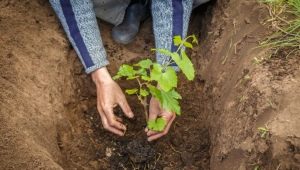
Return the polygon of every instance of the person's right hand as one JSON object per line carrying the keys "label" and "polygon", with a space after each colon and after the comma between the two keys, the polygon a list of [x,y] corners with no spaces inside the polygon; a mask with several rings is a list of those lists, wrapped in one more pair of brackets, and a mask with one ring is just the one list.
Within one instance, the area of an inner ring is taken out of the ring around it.
{"label": "person's right hand", "polygon": [[159,138],[167,134],[172,124],[176,117],[176,113],[174,113],[167,111],[161,107],[161,105],[159,101],[153,97],[152,97],[150,101],[149,110],[149,120],[155,120],[159,117],[163,118],[166,122],[166,124],[165,128],[161,132],[150,130],[147,128],[146,127],[145,131],[148,137],[148,141],[150,142]]}
{"label": "person's right hand", "polygon": [[106,68],[107,67],[104,67],[97,70],[92,73],[92,78],[96,86],[97,92],[97,108],[99,113],[101,117],[102,123],[104,128],[109,131],[120,136],[124,135],[126,131],[126,126],[122,123],[122,119],[113,114],[113,108],[119,105],[127,117],[131,118],[135,117],[129,106],[126,99],[124,94],[119,86],[111,77],[109,73]]}

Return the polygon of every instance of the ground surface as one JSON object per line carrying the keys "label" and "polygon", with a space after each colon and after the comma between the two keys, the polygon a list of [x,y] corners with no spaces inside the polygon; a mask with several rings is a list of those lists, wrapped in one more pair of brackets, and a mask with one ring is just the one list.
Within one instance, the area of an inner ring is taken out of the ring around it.
{"label": "ground surface", "polygon": [[[83,72],[82,67],[67,40],[48,2],[44,0],[22,1],[15,0],[11,1],[1,0],[0,6],[0,169],[166,169],[253,169],[257,167],[264,169],[300,169],[300,62],[299,53],[285,59],[287,51],[283,51],[269,59],[259,62],[253,62],[255,57],[260,59],[271,54],[267,49],[255,48],[260,40],[270,33],[267,25],[268,11],[264,6],[252,1],[220,0],[196,11],[192,18],[190,31],[200,37],[200,46],[190,52],[197,71],[196,80],[192,83],[181,80],[179,89],[183,95],[183,115],[177,118],[168,136],[154,143],[147,143],[143,132],[144,118],[141,109],[134,98],[128,98],[136,114],[136,120],[125,120],[129,130],[124,138],[119,138],[103,130],[96,108],[95,88],[88,75]],[[153,46],[153,38],[150,19],[144,25],[135,42],[126,46],[115,44],[110,37],[111,26],[105,23],[100,24],[103,39],[111,64],[109,68],[113,74],[120,64],[131,62],[150,55],[149,51]],[[269,131],[265,138],[261,138],[257,128],[266,126]],[[119,82],[123,89],[132,85]]]}

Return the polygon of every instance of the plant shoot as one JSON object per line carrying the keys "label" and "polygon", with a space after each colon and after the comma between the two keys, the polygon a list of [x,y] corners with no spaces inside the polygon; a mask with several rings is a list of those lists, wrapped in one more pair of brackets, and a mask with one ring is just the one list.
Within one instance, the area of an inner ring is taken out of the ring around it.
{"label": "plant shoot", "polygon": [[165,57],[163,63],[159,64],[149,59],[142,60],[137,63],[132,65],[124,64],[120,67],[117,73],[114,77],[115,81],[117,79],[124,78],[129,81],[133,80],[137,82],[139,86],[129,89],[125,90],[126,94],[131,95],[136,95],[138,99],[142,106],[143,106],[148,128],[155,131],[162,131],[166,125],[166,121],[162,118],[158,118],[155,120],[148,120],[148,108],[147,99],[150,94],[159,101],[161,106],[164,110],[168,111],[181,115],[181,109],[179,104],[179,100],[183,98],[181,96],[177,91],[178,78],[175,70],[181,70],[188,80],[193,80],[195,76],[195,70],[193,65],[191,61],[186,52],[186,48],[193,48],[193,44],[198,44],[197,39],[194,34],[183,39],[179,36],[174,36],[173,40],[174,44],[178,49],[174,52],[164,49],[154,49],[150,50],[163,54]]}

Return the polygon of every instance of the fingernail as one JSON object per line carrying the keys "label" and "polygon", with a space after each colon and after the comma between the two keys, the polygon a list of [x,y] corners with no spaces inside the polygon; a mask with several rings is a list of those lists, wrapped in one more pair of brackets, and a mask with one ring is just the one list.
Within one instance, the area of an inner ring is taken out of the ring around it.
{"label": "fingernail", "polygon": [[134,116],[133,112],[131,112],[129,113],[130,117],[131,118],[135,117]]}

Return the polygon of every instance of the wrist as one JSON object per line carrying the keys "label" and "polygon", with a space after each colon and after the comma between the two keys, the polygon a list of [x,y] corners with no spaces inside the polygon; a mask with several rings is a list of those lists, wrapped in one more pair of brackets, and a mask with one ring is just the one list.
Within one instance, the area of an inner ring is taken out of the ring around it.
{"label": "wrist", "polygon": [[99,84],[99,83],[101,84],[109,81],[113,81],[113,80],[108,71],[106,67],[101,67],[103,68],[100,68],[91,73],[92,80],[93,80],[95,84]]}

